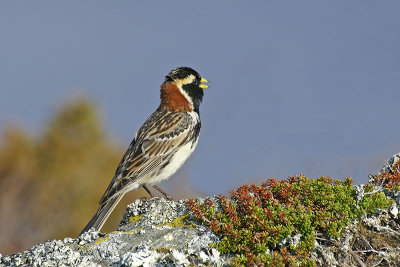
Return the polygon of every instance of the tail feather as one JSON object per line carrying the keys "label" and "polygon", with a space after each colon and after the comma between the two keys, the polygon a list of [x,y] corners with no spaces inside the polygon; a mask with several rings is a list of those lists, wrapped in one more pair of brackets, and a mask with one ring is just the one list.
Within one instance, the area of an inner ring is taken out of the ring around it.
{"label": "tail feather", "polygon": [[125,194],[119,194],[119,195],[109,200],[102,204],[88,224],[85,227],[79,235],[79,236],[88,231],[92,228],[96,231],[100,231],[105,222],[108,218],[115,207],[119,202],[123,196]]}

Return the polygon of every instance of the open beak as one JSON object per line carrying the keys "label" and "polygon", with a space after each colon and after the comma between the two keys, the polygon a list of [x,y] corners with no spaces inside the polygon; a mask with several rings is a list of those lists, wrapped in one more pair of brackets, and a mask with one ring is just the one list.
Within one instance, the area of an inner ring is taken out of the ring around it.
{"label": "open beak", "polygon": [[202,83],[206,83],[209,81],[204,78],[202,78],[200,82],[200,83],[199,87],[203,89],[205,89],[209,87],[208,85]]}

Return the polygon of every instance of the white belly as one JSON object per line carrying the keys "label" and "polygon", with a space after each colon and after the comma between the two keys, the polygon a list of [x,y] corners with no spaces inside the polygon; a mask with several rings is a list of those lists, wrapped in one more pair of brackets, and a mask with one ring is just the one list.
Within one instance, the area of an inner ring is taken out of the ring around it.
{"label": "white belly", "polygon": [[184,163],[189,157],[197,146],[197,141],[193,145],[189,143],[179,149],[174,155],[171,159],[169,163],[158,175],[151,177],[147,178],[149,179],[144,178],[143,180],[144,184],[148,184],[151,185],[156,184],[170,177],[180,168],[181,168]]}

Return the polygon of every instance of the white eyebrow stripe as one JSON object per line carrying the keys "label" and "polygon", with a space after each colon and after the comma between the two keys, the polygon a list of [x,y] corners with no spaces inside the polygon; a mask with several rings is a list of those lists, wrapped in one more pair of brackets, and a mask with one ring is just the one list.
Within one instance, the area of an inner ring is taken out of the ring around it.
{"label": "white eyebrow stripe", "polygon": [[177,85],[184,85],[192,83],[196,78],[193,74],[190,74],[189,76],[183,79],[176,79],[174,80]]}

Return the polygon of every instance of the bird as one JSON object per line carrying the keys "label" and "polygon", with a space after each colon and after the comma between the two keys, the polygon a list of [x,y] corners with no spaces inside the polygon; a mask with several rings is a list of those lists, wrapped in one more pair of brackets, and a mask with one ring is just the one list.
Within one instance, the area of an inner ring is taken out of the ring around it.
{"label": "bird", "polygon": [[136,133],[126,152],[122,158],[108,187],[99,202],[100,208],[78,236],[90,230],[100,231],[102,227],[118,203],[127,192],[138,189],[142,187],[153,197],[148,187],[151,186],[163,194],[166,198],[171,199],[168,194],[161,189],[156,184],[171,177],[184,163],[196,148],[198,142],[201,125],[199,108],[204,94],[203,90],[208,88],[208,81],[200,76],[198,72],[189,67],[179,67],[169,72],[161,86],[160,93],[160,104],[154,113],[150,116]]}

